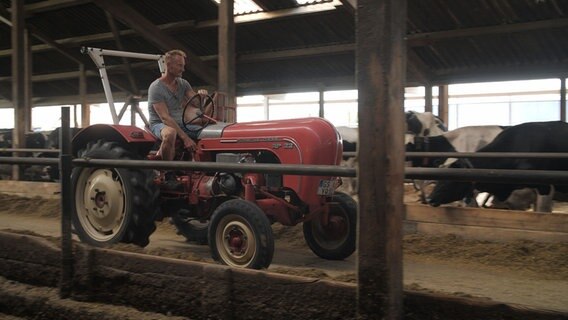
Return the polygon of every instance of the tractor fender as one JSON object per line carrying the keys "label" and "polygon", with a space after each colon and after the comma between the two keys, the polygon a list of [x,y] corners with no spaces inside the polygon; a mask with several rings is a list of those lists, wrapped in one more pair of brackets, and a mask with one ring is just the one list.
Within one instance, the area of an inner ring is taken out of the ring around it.
{"label": "tractor fender", "polygon": [[72,152],[74,157],[77,157],[78,152],[86,147],[89,142],[95,142],[101,139],[107,141],[114,141],[133,152],[142,156],[146,156],[158,140],[151,134],[145,130],[135,126],[119,125],[97,124],[85,128],[80,131],[73,137],[72,144]]}

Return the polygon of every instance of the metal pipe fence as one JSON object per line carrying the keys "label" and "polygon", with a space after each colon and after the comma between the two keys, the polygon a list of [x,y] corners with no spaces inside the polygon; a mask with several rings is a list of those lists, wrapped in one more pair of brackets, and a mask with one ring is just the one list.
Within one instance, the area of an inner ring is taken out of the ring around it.
{"label": "metal pipe fence", "polygon": [[[543,153],[521,152],[509,152],[505,153],[493,152],[406,152],[404,156],[412,158],[420,157],[431,158],[435,157],[446,158],[512,158],[535,159],[549,158],[550,159],[568,159],[568,153]],[[357,157],[357,152],[344,152],[343,157]]]}
{"label": "metal pipe fence", "polygon": [[[248,172],[316,176],[356,177],[356,169],[342,166],[330,165],[273,164],[244,164],[212,162],[129,160],[93,159],[79,158],[71,161],[72,166],[77,167],[133,168],[144,169],[181,170],[191,170],[209,172],[227,172],[244,173]],[[568,171],[530,170],[479,169],[447,168],[427,168],[407,167],[405,171],[405,179],[434,180],[447,180],[501,183],[524,183],[547,184],[568,184]],[[0,164],[51,165],[59,164],[58,158],[8,157],[0,157]]]}

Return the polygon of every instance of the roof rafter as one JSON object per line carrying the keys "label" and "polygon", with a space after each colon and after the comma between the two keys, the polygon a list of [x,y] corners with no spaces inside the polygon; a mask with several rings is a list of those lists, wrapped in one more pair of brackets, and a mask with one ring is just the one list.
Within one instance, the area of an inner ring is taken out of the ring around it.
{"label": "roof rafter", "polygon": [[213,85],[217,85],[217,76],[215,71],[203,63],[199,57],[188,48],[168,34],[157,27],[150,21],[134,9],[126,4],[121,0],[98,0],[96,5],[108,12],[114,17],[139,33],[150,42],[154,44],[164,52],[173,49],[181,49],[185,51],[191,62],[190,68],[191,72],[209,84]]}
{"label": "roof rafter", "polygon": [[43,12],[57,10],[68,7],[78,6],[87,3],[92,2],[92,0],[47,0],[31,4],[25,5],[24,8],[26,14],[30,14]]}
{"label": "roof rafter", "polygon": [[476,36],[482,36],[492,34],[502,34],[544,29],[563,28],[568,27],[568,18],[557,19],[538,21],[491,26],[469,28],[423,33],[411,34],[406,36],[407,42],[410,47],[430,45],[437,41]]}
{"label": "roof rafter", "polygon": [[[126,51],[122,43],[118,30],[119,30],[113,17],[107,12],[105,12],[110,27],[114,36],[116,44],[118,49],[122,51]],[[133,92],[138,93],[138,88],[136,84],[130,63],[128,59],[124,57],[122,57],[123,64],[127,70],[127,74],[129,82]]]}

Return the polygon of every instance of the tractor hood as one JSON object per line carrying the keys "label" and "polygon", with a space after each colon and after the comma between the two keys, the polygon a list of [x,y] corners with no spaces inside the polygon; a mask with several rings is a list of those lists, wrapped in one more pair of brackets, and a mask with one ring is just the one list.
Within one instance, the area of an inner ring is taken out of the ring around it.
{"label": "tractor hood", "polygon": [[215,141],[227,147],[249,150],[255,149],[262,145],[263,149],[280,150],[287,150],[298,155],[298,157],[292,157],[282,163],[322,164],[320,165],[337,165],[341,161],[342,153],[342,141],[334,126],[323,118],[306,118],[226,124],[220,123],[203,128],[199,138],[204,144],[214,148],[209,142]]}

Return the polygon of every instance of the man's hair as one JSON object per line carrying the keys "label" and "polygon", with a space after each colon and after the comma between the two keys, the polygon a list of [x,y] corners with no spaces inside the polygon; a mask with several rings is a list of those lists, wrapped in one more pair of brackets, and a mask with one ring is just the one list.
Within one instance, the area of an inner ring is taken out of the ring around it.
{"label": "man's hair", "polygon": [[181,56],[185,58],[187,58],[187,56],[185,52],[181,50],[177,49],[173,49],[175,50],[171,50],[165,53],[165,61],[166,63],[170,61],[173,56]]}

